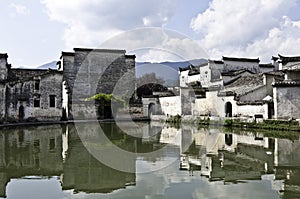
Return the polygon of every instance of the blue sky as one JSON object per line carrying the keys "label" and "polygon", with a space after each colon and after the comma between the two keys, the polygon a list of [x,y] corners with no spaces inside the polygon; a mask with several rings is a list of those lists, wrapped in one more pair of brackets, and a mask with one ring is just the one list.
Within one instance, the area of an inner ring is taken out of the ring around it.
{"label": "blue sky", "polygon": [[[263,62],[269,62],[271,56],[280,53],[286,55],[300,55],[300,0],[213,0],[209,1],[193,0],[186,1],[178,0],[112,0],[108,1],[100,0],[63,0],[29,0],[25,1],[19,0],[13,0],[7,1],[1,0],[0,17],[2,27],[0,33],[0,53],[8,53],[10,62],[14,67],[23,66],[36,66],[59,59],[61,51],[69,51],[76,47],[99,47],[102,43],[115,36],[138,28],[157,27],[173,30],[185,36],[175,40],[170,37],[152,46],[172,52],[179,48],[191,53],[190,55],[185,55],[185,59],[200,58],[203,56],[197,53],[193,45],[197,45],[205,51],[209,59],[220,59],[222,55],[246,57],[260,57]],[[171,61],[171,57],[160,52],[145,52],[140,56],[136,58],[140,61]],[[143,46],[143,41],[147,39],[147,46],[151,40],[144,35],[138,35],[133,31],[129,38],[141,38],[136,41],[127,42],[122,49],[132,49],[131,44],[139,42],[139,46]],[[156,35],[150,36],[154,43]]]}

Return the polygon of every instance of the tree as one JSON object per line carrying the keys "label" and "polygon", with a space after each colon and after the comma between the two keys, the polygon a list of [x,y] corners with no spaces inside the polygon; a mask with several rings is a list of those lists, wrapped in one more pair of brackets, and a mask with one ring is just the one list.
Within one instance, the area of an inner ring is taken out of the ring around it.
{"label": "tree", "polygon": [[105,114],[106,114],[110,115],[110,113],[105,113],[105,109],[107,112],[107,106],[110,110],[108,111],[111,111],[116,112],[118,109],[123,108],[125,103],[124,100],[120,99],[116,97],[112,94],[99,93],[91,97],[86,99],[86,101],[88,101],[95,100],[99,105],[98,109],[98,113],[101,119]]}
{"label": "tree", "polygon": [[137,78],[136,82],[137,86],[137,96],[140,98],[145,95],[152,95],[154,91],[155,92],[164,91],[169,90],[163,85],[165,82],[163,78],[157,77],[155,73],[148,73],[144,75],[138,78]]}

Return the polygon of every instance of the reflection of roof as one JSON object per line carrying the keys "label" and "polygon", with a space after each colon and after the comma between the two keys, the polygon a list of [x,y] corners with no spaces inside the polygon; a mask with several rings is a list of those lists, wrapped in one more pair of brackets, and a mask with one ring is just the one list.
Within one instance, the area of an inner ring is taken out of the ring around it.
{"label": "reflection of roof", "polygon": [[244,76],[239,78],[235,81],[225,86],[225,89],[220,92],[221,96],[222,94],[231,95],[237,95],[237,96],[246,94],[259,88],[263,86],[263,75],[261,74],[253,74],[255,75],[248,76]]}
{"label": "reflection of roof", "polygon": [[249,62],[255,62],[259,63],[260,62],[259,58],[254,59],[250,58],[242,58],[230,57],[226,57],[224,56],[222,57],[223,61],[234,61]]}
{"label": "reflection of roof", "polygon": [[300,61],[300,56],[293,56],[287,57],[289,56],[283,56],[279,54],[278,55],[279,57],[283,65],[284,65],[289,62],[295,62]]}

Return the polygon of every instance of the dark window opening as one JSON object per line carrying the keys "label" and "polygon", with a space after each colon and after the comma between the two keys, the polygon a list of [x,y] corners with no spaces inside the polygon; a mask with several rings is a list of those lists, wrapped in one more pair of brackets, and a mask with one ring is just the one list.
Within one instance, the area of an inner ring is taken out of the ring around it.
{"label": "dark window opening", "polygon": [[38,98],[34,99],[34,107],[40,107],[40,100],[41,99]]}
{"label": "dark window opening", "polygon": [[49,150],[54,150],[55,148],[55,139],[54,138],[50,138],[49,143]]}
{"label": "dark window opening", "polygon": [[50,103],[50,107],[55,107],[55,95],[50,95],[49,98]]}
{"label": "dark window opening", "polygon": [[34,88],[35,90],[39,90],[40,88],[40,81],[38,79],[36,82],[35,80]]}

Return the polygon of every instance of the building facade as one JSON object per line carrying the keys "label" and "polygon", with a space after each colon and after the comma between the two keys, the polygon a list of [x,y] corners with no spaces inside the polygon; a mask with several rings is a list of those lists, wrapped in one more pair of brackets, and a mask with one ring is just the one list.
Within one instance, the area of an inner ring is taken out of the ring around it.
{"label": "building facade", "polygon": [[62,91],[61,84],[63,75],[61,71],[48,69],[22,69],[12,68],[10,64],[7,63],[8,54],[0,54],[0,94],[1,98],[0,117],[1,121],[17,122],[28,121],[59,121],[62,116]]}
{"label": "building facade", "polygon": [[[62,52],[59,63],[59,70],[63,70],[63,96],[65,96],[63,100],[64,108],[66,111],[67,118],[72,119],[97,119],[99,116],[97,105],[94,101],[87,101],[86,99],[91,97],[98,93],[102,93],[109,94],[113,93],[127,100],[134,94],[135,88],[135,55],[126,55],[126,50],[96,49],[74,48],[74,52]],[[110,106],[106,110],[106,112],[111,111]],[[107,117],[111,117],[109,113]]]}

